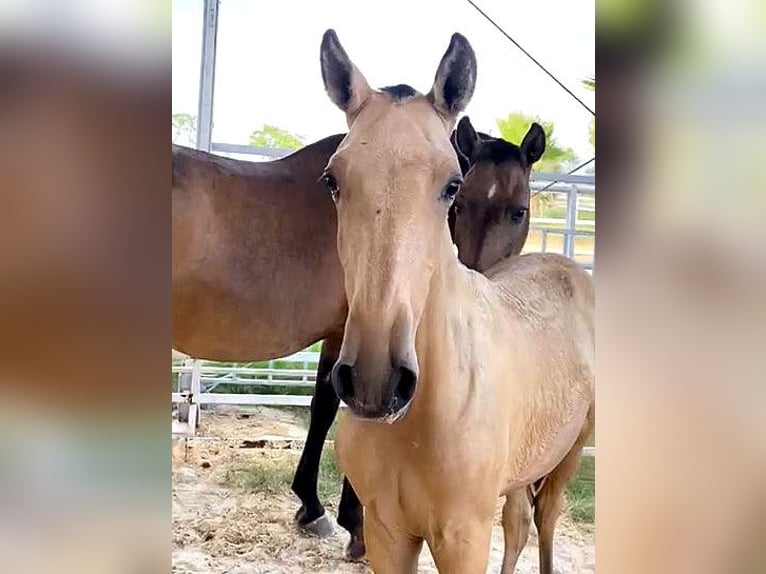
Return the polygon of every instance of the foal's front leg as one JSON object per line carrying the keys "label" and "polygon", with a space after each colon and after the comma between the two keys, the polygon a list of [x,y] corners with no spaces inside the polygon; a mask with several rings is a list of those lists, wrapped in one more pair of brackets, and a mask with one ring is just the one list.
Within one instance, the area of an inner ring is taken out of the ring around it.
{"label": "foal's front leg", "polygon": [[422,548],[423,539],[409,536],[400,530],[395,530],[384,525],[374,512],[368,512],[364,521],[364,536],[366,543],[368,560],[372,569],[375,574],[417,574],[418,557]]}
{"label": "foal's front leg", "polygon": [[325,439],[339,407],[339,400],[331,384],[330,375],[339,354],[343,335],[340,333],[327,338],[322,345],[317,373],[314,395],[311,404],[311,416],[307,439],[292,484],[292,491],[302,500],[302,505],[296,514],[295,519],[301,528],[320,537],[330,536],[333,532],[333,527],[318,496],[318,475],[320,461]]}
{"label": "foal's front leg", "polygon": [[[492,523],[491,516],[488,521],[468,520],[464,523],[448,530],[428,542],[435,563],[440,574],[485,574],[488,566],[491,545]],[[368,541],[368,555],[370,552],[370,545]]]}

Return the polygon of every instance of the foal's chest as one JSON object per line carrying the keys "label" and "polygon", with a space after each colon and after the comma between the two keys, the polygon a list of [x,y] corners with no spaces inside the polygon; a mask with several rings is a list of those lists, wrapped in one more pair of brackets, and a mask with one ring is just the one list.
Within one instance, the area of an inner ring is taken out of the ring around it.
{"label": "foal's chest", "polygon": [[339,424],[336,446],[342,470],[347,475],[366,510],[400,524],[416,535],[423,535],[446,515],[463,515],[474,512],[485,505],[493,511],[499,488],[500,474],[495,466],[493,453],[486,452],[458,437],[452,440],[446,435],[439,444],[434,444],[434,438],[403,425],[382,425],[359,421],[349,416]]}

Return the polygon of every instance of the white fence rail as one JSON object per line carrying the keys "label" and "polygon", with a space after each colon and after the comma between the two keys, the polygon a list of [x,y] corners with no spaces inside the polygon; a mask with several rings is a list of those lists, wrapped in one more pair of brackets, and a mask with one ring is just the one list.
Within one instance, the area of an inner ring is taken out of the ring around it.
{"label": "white fence rail", "polygon": [[312,396],[268,393],[234,393],[212,392],[221,385],[235,385],[261,387],[306,387],[311,388],[315,385],[316,372],[320,353],[306,350],[279,360],[302,363],[303,369],[278,368],[273,364],[277,361],[270,361],[268,367],[240,367],[222,366],[200,360],[186,359],[183,364],[173,364],[171,373],[177,376],[176,390],[171,392],[171,402],[178,407],[178,422],[174,424],[173,434],[177,436],[186,436],[195,434],[201,406],[222,404],[235,405],[310,406]]}

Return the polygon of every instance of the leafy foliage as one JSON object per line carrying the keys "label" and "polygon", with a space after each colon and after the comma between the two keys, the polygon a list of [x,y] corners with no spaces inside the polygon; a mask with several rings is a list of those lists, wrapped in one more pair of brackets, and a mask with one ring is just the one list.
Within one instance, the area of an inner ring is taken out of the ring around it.
{"label": "leafy foliage", "polygon": [[178,113],[172,115],[172,139],[173,143],[186,146],[194,146],[196,142],[197,126],[197,117],[187,113]]}
{"label": "leafy foliage", "polygon": [[264,124],[261,129],[254,131],[250,137],[250,145],[260,147],[296,150],[301,148],[305,145],[303,141],[303,136],[296,135],[273,125]]}
{"label": "leafy foliage", "polygon": [[574,149],[561,146],[557,143],[554,133],[554,123],[542,120],[537,117],[524,114],[520,112],[513,112],[505,118],[495,120],[501,135],[505,140],[519,145],[529,129],[532,122],[537,122],[542,126],[546,136],[546,149],[541,159],[534,167],[535,171],[552,172],[562,172],[571,164],[575,163],[576,157]]}

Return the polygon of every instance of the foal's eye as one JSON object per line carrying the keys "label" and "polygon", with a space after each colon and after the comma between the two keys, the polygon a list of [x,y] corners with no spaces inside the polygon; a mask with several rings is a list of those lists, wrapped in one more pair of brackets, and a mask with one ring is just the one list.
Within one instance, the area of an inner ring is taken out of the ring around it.
{"label": "foal's eye", "polygon": [[333,201],[337,201],[340,194],[340,190],[337,181],[333,175],[328,172],[324,172],[321,178],[330,191]]}
{"label": "foal's eye", "polygon": [[444,200],[448,202],[452,202],[458,193],[462,184],[462,180],[458,179],[453,179],[447,184],[442,192],[441,197]]}
{"label": "foal's eye", "polygon": [[523,207],[508,207],[505,211],[505,216],[511,223],[515,224],[519,224],[523,222],[525,214],[527,213],[528,209]]}

